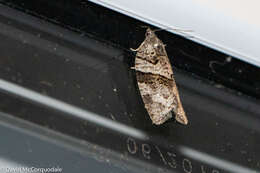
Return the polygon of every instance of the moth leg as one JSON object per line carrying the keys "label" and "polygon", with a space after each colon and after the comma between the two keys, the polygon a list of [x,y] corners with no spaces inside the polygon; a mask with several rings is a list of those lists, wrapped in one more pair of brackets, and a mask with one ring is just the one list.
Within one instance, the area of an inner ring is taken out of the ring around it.
{"label": "moth leg", "polygon": [[139,50],[139,48],[136,49],[130,48],[130,50],[135,52]]}
{"label": "moth leg", "polygon": [[135,52],[138,51],[139,51],[139,49],[144,45],[144,41],[137,49],[130,48],[130,50]]}
{"label": "moth leg", "polygon": [[131,67],[132,70],[136,70],[136,68],[135,67]]}
{"label": "moth leg", "polygon": [[168,112],[165,116],[168,117],[166,119],[172,118],[172,111]]}

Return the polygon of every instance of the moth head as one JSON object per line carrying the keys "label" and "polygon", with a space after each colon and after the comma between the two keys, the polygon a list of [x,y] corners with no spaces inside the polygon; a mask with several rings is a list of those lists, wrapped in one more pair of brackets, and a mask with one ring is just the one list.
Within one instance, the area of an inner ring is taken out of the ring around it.
{"label": "moth head", "polygon": [[145,37],[146,35],[146,41],[147,41],[155,48],[156,48],[160,45],[162,44],[160,40],[158,38],[155,33],[156,32],[152,30],[148,27],[146,31]]}
{"label": "moth head", "polygon": [[146,31],[146,34],[145,35],[147,39],[151,39],[157,37],[155,34],[153,30],[152,30],[148,27]]}

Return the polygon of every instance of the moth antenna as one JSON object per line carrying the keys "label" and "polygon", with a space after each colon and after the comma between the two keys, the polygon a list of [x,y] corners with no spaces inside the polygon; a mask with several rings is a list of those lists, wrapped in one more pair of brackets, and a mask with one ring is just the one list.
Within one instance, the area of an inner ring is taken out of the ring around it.
{"label": "moth antenna", "polygon": [[[165,31],[170,30],[182,33],[183,32],[195,32],[192,30],[186,29],[188,30],[184,29],[175,29],[173,28],[168,27],[164,28],[159,28],[151,31],[155,32],[165,30]],[[144,25],[139,26],[142,28],[147,28],[145,29],[150,28],[149,26],[145,25]]]}
{"label": "moth antenna", "polygon": [[167,30],[165,31],[170,30],[178,32],[193,32],[195,31],[191,30],[186,29],[188,30],[183,29],[179,29],[167,28],[161,28],[153,30],[155,32],[163,30]]}
{"label": "moth antenna", "polygon": [[143,25],[139,27],[143,28],[147,28],[146,29],[151,27],[144,25]]}
{"label": "moth antenna", "polygon": [[194,38],[194,36],[191,36],[186,33],[191,32],[195,32],[192,30],[179,29],[167,28],[161,28],[153,30],[153,32],[162,31],[162,30],[169,31],[175,31],[184,35],[185,37],[190,38]]}

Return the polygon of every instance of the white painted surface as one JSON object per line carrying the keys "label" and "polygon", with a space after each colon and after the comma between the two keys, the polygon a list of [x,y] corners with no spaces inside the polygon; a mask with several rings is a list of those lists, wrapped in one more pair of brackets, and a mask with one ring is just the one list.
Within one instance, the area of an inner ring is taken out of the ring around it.
{"label": "white painted surface", "polygon": [[[157,26],[161,28],[170,28],[188,30],[194,31],[185,33],[194,37],[190,39],[233,56],[237,58],[260,67],[260,50],[259,46],[260,40],[260,0],[252,0],[248,1],[244,0],[231,0],[227,1],[223,0],[159,0],[129,0],[131,1],[123,0],[91,0],[91,1],[101,5],[128,15],[130,16]],[[173,29],[168,31],[176,33]]]}

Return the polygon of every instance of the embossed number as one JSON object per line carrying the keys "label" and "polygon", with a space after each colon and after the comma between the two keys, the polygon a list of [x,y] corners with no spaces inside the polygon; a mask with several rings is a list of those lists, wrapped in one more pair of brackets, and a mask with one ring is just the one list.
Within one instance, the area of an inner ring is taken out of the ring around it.
{"label": "embossed number", "polygon": [[143,155],[146,159],[150,159],[152,157],[150,155],[151,151],[151,147],[147,144],[142,144],[142,151]]}
{"label": "embossed number", "polygon": [[135,154],[137,151],[138,150],[137,145],[134,139],[130,138],[128,138],[127,141],[127,147],[128,151],[132,154]]}

